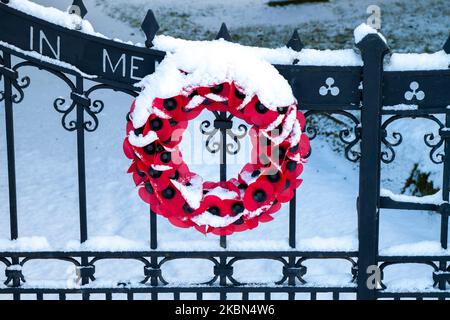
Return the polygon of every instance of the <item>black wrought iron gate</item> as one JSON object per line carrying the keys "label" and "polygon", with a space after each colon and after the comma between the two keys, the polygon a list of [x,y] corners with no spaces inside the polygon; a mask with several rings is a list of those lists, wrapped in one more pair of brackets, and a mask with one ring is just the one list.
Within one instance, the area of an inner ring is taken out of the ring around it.
{"label": "black wrought iron gate", "polygon": [[[151,299],[157,299],[160,293],[171,293],[176,300],[183,293],[194,293],[199,300],[206,293],[218,293],[221,299],[227,299],[227,293],[240,293],[243,299],[248,299],[250,293],[263,293],[266,299],[270,299],[273,293],[286,293],[289,299],[295,299],[298,293],[307,293],[311,299],[316,299],[318,293],[331,293],[334,300],[348,293],[360,299],[395,298],[450,298],[450,255],[380,256],[378,250],[380,209],[417,210],[431,211],[441,216],[440,242],[443,249],[448,247],[449,192],[450,146],[450,70],[383,72],[383,59],[389,48],[377,34],[369,34],[358,45],[364,65],[360,67],[277,65],[277,69],[290,83],[307,117],[317,114],[340,115],[346,117],[354,126],[340,130],[339,135],[345,146],[345,154],[348,160],[360,163],[359,197],[355,201],[358,211],[359,250],[355,252],[316,252],[296,250],[296,206],[295,198],[290,202],[289,217],[289,244],[292,249],[287,251],[231,251],[226,249],[226,240],[223,236],[220,241],[223,249],[218,251],[177,251],[171,252],[158,250],[157,235],[157,216],[151,212],[150,229],[150,246],[148,250],[135,252],[21,252],[0,252],[0,265],[4,265],[7,280],[0,288],[0,295],[10,295],[19,300],[23,294],[31,294],[42,300],[45,294],[58,294],[61,300],[72,294],[81,294],[85,300],[92,294],[104,294],[105,299],[111,299],[115,293],[124,294],[129,300],[139,293],[147,294]],[[155,64],[164,58],[165,53],[151,49],[153,37],[158,29],[154,15],[149,12],[142,26],[147,36],[146,48],[136,47],[63,28],[11,8],[6,0],[0,0],[0,78],[3,82],[0,100],[4,104],[7,149],[9,193],[10,239],[17,239],[20,235],[17,207],[13,108],[23,100],[30,78],[21,74],[22,67],[35,67],[56,76],[69,86],[71,103],[66,108],[64,99],[58,97],[54,103],[55,110],[61,114],[63,128],[77,133],[80,241],[84,242],[88,239],[86,195],[85,148],[85,133],[95,131],[99,123],[97,116],[103,109],[103,101],[90,99],[93,92],[106,89],[120,91],[134,98],[138,93],[132,84],[138,79],[155,71]],[[380,196],[380,164],[392,162],[395,155],[394,148],[401,143],[401,135],[395,132],[389,137],[388,126],[395,121],[404,118],[426,118],[439,126],[439,137],[429,134],[425,135],[425,143],[429,148],[432,161],[443,166],[442,204],[401,202]],[[424,292],[390,292],[381,282],[379,286],[370,286],[375,265],[382,275],[385,267],[402,263],[416,263],[428,265],[437,290]],[[63,260],[76,266],[82,279],[82,286],[78,288],[35,288],[28,286],[22,268],[27,262],[41,259]],[[95,287],[95,263],[107,259],[127,259],[140,261],[143,265],[142,282],[136,285],[120,284],[106,288]],[[347,261],[354,281],[343,287],[319,287],[309,285],[303,278],[308,271],[303,263],[314,259],[342,259]],[[165,262],[181,259],[206,259],[213,263],[211,281],[193,286],[174,286],[165,281],[163,271]],[[232,277],[235,263],[246,259],[268,259],[280,262],[280,281],[273,285],[241,283]],[[328,79],[333,79],[332,85],[339,86],[339,95],[319,94],[319,89]],[[304,47],[295,32],[287,46],[299,51]],[[117,68],[105,68],[105,57],[118,63],[124,63],[123,72],[117,72]],[[38,37],[32,38],[35,32],[59,47],[39,46]],[[414,104],[417,108],[408,110],[388,109],[383,106]],[[310,125],[307,130],[313,140],[319,128]],[[217,36],[230,41],[225,25]],[[84,16],[86,11],[81,1],[74,1],[81,9],[78,13]],[[224,122],[232,120],[224,114],[217,114]],[[221,179],[226,178],[226,164],[221,169]],[[417,96],[415,83],[425,95]],[[443,48],[450,55],[450,40]],[[86,87],[87,80],[96,82],[95,86]],[[75,120],[69,121],[66,117],[75,112]],[[437,115],[445,115],[445,122],[440,121]],[[13,65],[12,57],[21,61]],[[224,128],[218,127],[224,136]],[[76,77],[73,82],[68,75]]]}

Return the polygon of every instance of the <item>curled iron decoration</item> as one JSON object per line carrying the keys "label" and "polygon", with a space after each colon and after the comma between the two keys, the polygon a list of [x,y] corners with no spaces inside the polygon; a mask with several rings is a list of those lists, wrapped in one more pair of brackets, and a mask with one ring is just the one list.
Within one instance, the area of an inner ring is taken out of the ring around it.
{"label": "curled iron decoration", "polygon": [[[243,124],[238,125],[236,132],[231,129],[220,128],[212,125],[211,121],[205,119],[200,126],[200,130],[202,134],[208,136],[205,145],[208,151],[213,154],[217,153],[223,145],[222,136],[220,136],[220,142],[214,141],[215,135],[220,131],[225,130],[226,135],[230,137],[232,141],[227,143],[225,147],[225,151],[230,155],[236,155],[241,149],[241,140],[247,135],[248,131],[248,127]],[[228,115],[213,111],[216,121],[227,123],[230,123],[230,127],[232,124],[232,120],[234,116],[230,114]]]}
{"label": "curled iron decoration", "polygon": [[[361,154],[357,147],[361,139],[361,131],[360,120],[350,112],[342,110],[335,110],[330,112],[310,110],[305,113],[305,117],[307,120],[305,131],[309,138],[311,140],[315,139],[319,133],[317,127],[311,121],[311,117],[314,115],[321,115],[325,116],[343,128],[339,130],[338,136],[339,140],[344,144],[344,152],[346,159],[352,162],[356,162],[360,160]],[[334,115],[342,116],[349,120],[352,124],[351,125],[335,117]]]}
{"label": "curled iron decoration", "polygon": [[[73,131],[77,129],[77,120],[72,120],[68,121],[67,119],[69,115],[71,115],[77,104],[73,100],[70,105],[66,105],[66,99],[62,97],[59,97],[54,100],[53,106],[55,110],[59,113],[63,114],[61,121],[62,127],[68,131]],[[53,75],[62,80],[67,84],[71,92],[75,92],[76,90],[75,84],[63,73],[41,65],[35,63],[30,61],[23,61],[15,66],[14,69],[16,72],[19,68],[26,67],[33,67],[47,72]]]}
{"label": "curled iron decoration", "polygon": [[216,134],[219,130],[211,126],[211,122],[208,120],[206,120],[201,123],[200,128],[202,134],[208,136],[206,140],[206,141],[205,145],[208,151],[213,154],[217,153],[220,149],[220,143],[216,142],[217,141],[212,142],[213,139]]}
{"label": "curled iron decoration", "polygon": [[101,90],[112,90],[115,92],[121,92],[129,95],[135,97],[139,94],[136,92],[131,90],[114,87],[106,84],[99,84],[93,86],[83,94],[85,95],[82,97],[86,99],[86,103],[82,104],[85,112],[89,115],[89,119],[84,121],[83,126],[86,131],[91,132],[95,131],[98,127],[99,123],[97,115],[103,111],[105,105],[103,101],[99,99],[94,100],[91,104],[90,95],[96,91]]}
{"label": "curled iron decoration", "polygon": [[[381,159],[384,163],[388,164],[394,161],[396,155],[394,148],[400,145],[403,140],[402,134],[398,132],[392,132],[392,140],[388,139],[388,135],[387,127],[395,121],[405,118],[413,118],[411,119],[420,118],[430,120],[436,123],[439,128],[439,133],[445,126],[435,115],[394,115],[386,120],[381,127],[382,138],[381,140],[386,149],[381,152]],[[427,147],[431,148],[429,155],[431,161],[436,164],[441,164],[444,160],[444,153],[440,149],[443,145],[445,141],[440,134],[437,135],[431,132],[424,135],[424,142]]]}
{"label": "curled iron decoration", "polygon": [[[12,70],[14,74],[8,76],[13,77],[11,79],[11,84],[14,89],[15,89],[16,93],[12,94],[11,98],[13,103],[17,104],[23,101],[24,97],[24,89],[26,89],[30,84],[30,78],[27,76],[22,77],[18,77],[17,69],[17,65],[8,71],[12,72],[10,71]],[[4,91],[0,91],[0,102],[4,100],[5,98],[5,93]],[[0,66],[4,66],[4,61],[2,56],[0,56]],[[1,82],[3,78],[7,77],[8,75],[0,73],[0,80]]]}
{"label": "curled iron decoration", "polygon": [[[11,97],[13,103],[18,104],[22,102],[24,98],[24,89],[25,89],[29,86],[31,81],[29,77],[28,76],[18,77],[17,69],[20,64],[19,64],[14,67],[11,70],[15,72],[15,74],[14,78],[11,78],[11,84],[14,89],[15,89],[16,93],[14,93]],[[4,91],[0,91],[0,102],[4,100],[5,98],[5,93]],[[4,65],[4,60],[0,55],[0,65]],[[2,75],[0,72],[0,81],[3,79]]]}
{"label": "curled iron decoration", "polygon": [[226,134],[233,139],[234,143],[228,142],[226,148],[226,152],[231,155],[235,155],[239,152],[241,148],[241,144],[240,140],[244,138],[247,135],[248,129],[244,124],[240,124],[238,127],[236,132],[230,129],[231,130],[226,130]]}

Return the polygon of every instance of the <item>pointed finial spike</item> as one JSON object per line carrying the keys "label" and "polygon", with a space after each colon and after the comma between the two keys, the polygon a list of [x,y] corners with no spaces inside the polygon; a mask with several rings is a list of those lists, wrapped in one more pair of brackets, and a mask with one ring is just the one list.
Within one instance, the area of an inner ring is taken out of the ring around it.
{"label": "pointed finial spike", "polygon": [[153,41],[156,34],[160,27],[152,10],[148,10],[148,11],[144,20],[141,26],[141,28],[144,32],[146,36],[146,40],[145,44],[147,48],[149,48],[153,47]]}
{"label": "pointed finial spike", "polygon": [[304,46],[301,40],[297,30],[294,30],[294,31],[290,39],[287,44],[287,47],[292,49],[295,51],[300,52],[303,48]]}
{"label": "pointed finial spike", "polygon": [[82,18],[84,18],[88,12],[88,11],[83,2],[83,0],[74,0],[68,11],[71,14],[75,14],[81,17]]}
{"label": "pointed finial spike", "polygon": [[450,34],[449,37],[448,37],[446,42],[443,47],[443,50],[448,54],[450,54]]}
{"label": "pointed finial spike", "polygon": [[223,39],[227,41],[231,42],[232,40],[227,27],[225,23],[222,23],[221,27],[218,34],[217,33],[216,40],[221,39]]}

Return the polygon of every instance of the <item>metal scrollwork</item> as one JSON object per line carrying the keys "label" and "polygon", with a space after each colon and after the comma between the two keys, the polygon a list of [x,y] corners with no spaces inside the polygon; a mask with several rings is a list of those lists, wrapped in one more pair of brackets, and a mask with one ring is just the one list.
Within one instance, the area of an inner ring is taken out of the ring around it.
{"label": "metal scrollwork", "polygon": [[[91,132],[95,131],[98,127],[99,123],[97,115],[101,113],[105,106],[104,102],[100,99],[96,99],[91,103],[86,103],[83,107],[85,112],[89,115],[90,119],[84,121],[83,126],[86,131]],[[109,89],[117,92],[121,92],[129,95],[135,97],[139,94],[134,91],[115,87],[105,84],[99,84],[93,86],[88,90],[84,93],[84,98],[90,101],[90,95],[94,92],[100,90],[105,90]]]}
{"label": "metal scrollwork", "polygon": [[[352,162],[358,162],[361,156],[360,151],[356,148],[361,139],[361,133],[360,122],[358,118],[350,112],[344,111],[333,111],[331,112],[317,111],[309,110],[305,114],[307,121],[305,132],[308,136],[311,141],[316,138],[318,134],[318,130],[316,124],[315,126],[311,120],[313,115],[323,115],[329,118],[334,122],[343,127],[339,132],[338,135],[339,140],[345,145],[344,152],[346,159]],[[344,117],[352,122],[352,125],[344,122],[334,116],[335,115],[339,115]]]}
{"label": "metal scrollwork", "polygon": [[64,98],[60,97],[56,99],[55,100],[53,106],[55,110],[59,113],[63,114],[61,121],[62,127],[68,131],[73,131],[77,129],[77,122],[78,121],[74,120],[67,121],[67,118],[72,112],[75,108],[76,107],[76,103],[72,101],[72,103],[68,106],[66,106],[66,101]]}
{"label": "metal scrollwork", "polygon": [[431,161],[436,164],[442,164],[444,161],[445,154],[441,151],[439,151],[444,142],[444,140],[440,135],[438,139],[433,133],[429,133],[424,136],[424,141],[427,146],[431,148],[430,154],[429,156]]}
{"label": "metal scrollwork", "polygon": [[[396,132],[392,132],[391,139],[388,138],[389,134],[387,127],[395,121],[405,118],[413,118],[411,119],[419,118],[431,120],[439,126],[439,131],[445,127],[443,123],[439,119],[432,115],[418,115],[414,116],[408,115],[394,115],[386,120],[381,127],[382,136],[381,140],[383,145],[386,149],[381,152],[381,160],[387,164],[392,163],[395,159],[396,154],[394,148],[400,145],[403,141],[402,133]],[[444,153],[440,150],[444,143],[444,140],[440,134],[436,135],[435,133],[428,133],[424,135],[424,142],[427,147],[431,148],[429,155],[431,161],[436,164],[441,164],[444,160]]]}
{"label": "metal scrollwork", "polygon": [[240,140],[244,138],[247,135],[248,129],[244,124],[240,124],[237,129],[237,133],[232,130],[226,130],[227,135],[231,137],[233,139],[234,143],[227,143],[226,149],[227,153],[231,155],[235,155],[240,151],[241,147],[241,145]]}
{"label": "metal scrollwork", "polygon": [[[201,123],[200,129],[202,134],[208,136],[205,144],[206,148],[210,153],[214,154],[221,150],[223,143],[221,135],[220,142],[214,141],[213,140],[218,132],[224,130],[226,135],[232,139],[232,142],[227,142],[225,148],[225,152],[231,155],[235,155],[239,152],[241,148],[241,144],[240,140],[244,138],[248,134],[248,129],[246,125],[242,124],[239,125],[236,131],[234,131],[231,129],[217,127],[215,121],[213,128],[211,121],[206,120]],[[216,111],[213,111],[216,121],[229,124],[230,128],[232,125],[232,120],[234,116],[230,114],[230,115],[223,114]]]}
{"label": "metal scrollwork", "polygon": [[[17,76],[17,69],[20,64],[18,66],[17,64],[14,68],[10,69],[15,72],[15,76],[11,80],[11,84],[12,86],[15,90],[16,91],[11,97],[13,103],[17,104],[22,102],[24,98],[24,89],[25,89],[30,86],[31,80],[28,76],[18,77]],[[4,91],[0,91],[0,102],[4,100],[5,98],[5,93]],[[0,65],[4,65],[4,60],[0,55]],[[0,74],[0,82],[3,78],[3,77],[1,73]],[[6,75],[3,76],[6,77]]]}
{"label": "metal scrollwork", "polygon": [[220,143],[216,142],[211,143],[215,135],[215,134],[220,130],[213,127],[212,126],[210,121],[208,120],[204,120],[200,126],[201,133],[208,136],[206,140],[206,141],[205,145],[208,151],[213,154],[217,153],[220,149]]}
{"label": "metal scrollwork", "polygon": [[12,101],[16,104],[18,104],[22,102],[24,98],[24,89],[25,89],[30,86],[31,81],[29,77],[28,76],[24,76],[12,82],[12,86],[14,87],[17,92],[12,95]]}

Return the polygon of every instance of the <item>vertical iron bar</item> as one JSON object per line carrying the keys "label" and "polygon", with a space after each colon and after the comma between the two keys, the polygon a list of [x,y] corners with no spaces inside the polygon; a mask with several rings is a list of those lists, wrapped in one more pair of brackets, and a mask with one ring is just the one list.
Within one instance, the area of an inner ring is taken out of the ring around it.
{"label": "vertical iron bar", "polygon": [[[17,204],[16,174],[15,159],[14,123],[13,110],[13,100],[12,79],[4,75],[4,94],[5,116],[6,137],[7,149],[8,175],[9,206],[10,212],[10,236],[11,240],[16,240],[18,237],[18,227]],[[11,69],[11,55],[4,51],[3,55],[4,67]],[[12,284],[13,287],[20,287],[20,279],[14,277]],[[19,265],[19,258],[13,256],[12,261],[13,265]],[[14,292],[13,297],[14,300],[20,300],[20,294]]]}
{"label": "vertical iron bar", "polygon": [[[219,276],[219,280],[220,286],[223,288],[219,288],[220,296],[220,300],[227,300],[227,294],[224,289],[224,288],[227,284],[227,278],[225,275],[221,275]],[[227,261],[227,258],[225,257],[220,257],[220,266],[225,266]]]}
{"label": "vertical iron bar", "polygon": [[[85,155],[85,142],[84,119],[84,107],[78,102],[76,107],[77,119],[77,150],[78,172],[79,201],[80,229],[80,241],[83,243],[88,239],[87,222],[86,188]],[[76,76],[76,93],[80,95],[84,95],[84,79],[80,76]]]}
{"label": "vertical iron bar", "polygon": [[294,190],[294,196],[290,202],[289,207],[289,245],[292,249],[296,247],[296,190]]}
{"label": "vertical iron bar", "polygon": [[152,250],[157,249],[157,215],[154,211],[150,209],[150,247]]}
{"label": "vertical iron bar", "polygon": [[[77,140],[77,156],[78,176],[79,206],[80,228],[80,242],[83,243],[88,239],[87,220],[86,183],[85,149],[84,113],[84,107],[81,103],[77,103],[76,106]],[[78,95],[84,95],[84,78],[78,75],[76,78],[76,83],[75,90]],[[81,256],[81,266],[88,266],[88,256]],[[81,284],[85,285],[89,283],[89,277],[82,277]],[[89,294],[82,292],[82,300],[89,300]]]}
{"label": "vertical iron bar", "polygon": [[[450,142],[448,139],[444,139],[444,156],[443,169],[442,192],[443,201],[449,201],[449,194],[448,194],[450,187]],[[441,245],[443,249],[448,249],[448,238],[449,218],[447,214],[441,212],[441,222],[440,239]],[[441,271],[446,271],[447,267],[447,263],[444,259],[439,262],[439,267]],[[445,125],[446,128],[450,127],[450,114],[446,112]],[[438,285],[439,289],[444,290],[446,289],[446,281],[440,281]]]}
{"label": "vertical iron bar", "polygon": [[376,285],[372,287],[368,285],[369,276],[367,272],[369,266],[377,265],[379,232],[380,164],[381,136],[380,128],[381,123],[383,69],[383,59],[388,50],[387,45],[378,34],[368,34],[357,45],[361,52],[363,63],[363,84],[361,122],[362,126],[361,137],[361,151],[358,208],[358,233],[359,243],[358,266],[358,299],[367,300],[376,300]]}
{"label": "vertical iron bar", "polygon": [[[12,241],[18,238],[18,229],[17,206],[16,174],[15,161],[14,125],[13,112],[13,103],[12,80],[5,75],[4,77],[4,96],[5,112],[6,134],[7,150],[8,172],[9,196],[10,222],[10,235]],[[3,57],[5,68],[11,68],[11,54],[4,52]]]}
{"label": "vertical iron bar", "polygon": [[[226,129],[225,128],[221,128],[220,130],[221,134],[221,142],[220,155],[221,159],[220,166],[220,181],[224,183],[227,179],[227,155],[226,151],[227,139]],[[225,249],[227,245],[226,240],[226,236],[220,236],[220,246]],[[222,119],[226,119],[228,113],[224,112],[220,112],[220,116]]]}

